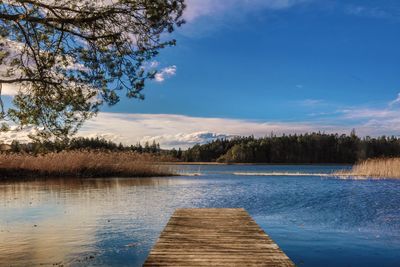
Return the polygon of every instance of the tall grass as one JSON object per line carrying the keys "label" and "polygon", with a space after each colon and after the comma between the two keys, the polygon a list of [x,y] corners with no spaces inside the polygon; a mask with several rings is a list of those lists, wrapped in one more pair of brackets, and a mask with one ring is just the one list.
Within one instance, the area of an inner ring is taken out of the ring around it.
{"label": "tall grass", "polygon": [[174,175],[166,166],[162,166],[156,162],[165,160],[153,155],[128,152],[110,152],[100,151],[96,152],[84,151],[64,151],[66,152],[44,154],[36,156],[25,154],[0,154],[0,178],[42,177],[107,177],[111,176],[126,177],[138,177],[167,176]]}
{"label": "tall grass", "polygon": [[339,172],[336,174],[343,176],[354,176],[363,177],[386,178],[400,178],[400,158],[380,158],[378,159],[368,159],[357,164],[353,166],[353,168],[349,171],[345,171]]}

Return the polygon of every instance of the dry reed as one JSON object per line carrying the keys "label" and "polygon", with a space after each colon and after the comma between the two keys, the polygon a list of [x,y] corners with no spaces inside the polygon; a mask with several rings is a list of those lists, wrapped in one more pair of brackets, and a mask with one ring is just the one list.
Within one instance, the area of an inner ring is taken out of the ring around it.
{"label": "dry reed", "polygon": [[344,171],[335,173],[340,176],[368,177],[375,178],[400,178],[400,158],[380,158],[378,159],[368,159],[359,163],[355,164],[350,171]]}
{"label": "dry reed", "polygon": [[52,153],[36,156],[25,154],[0,154],[0,178],[42,177],[108,177],[112,176],[125,177],[140,177],[169,176],[174,174],[165,166],[156,163],[163,159],[159,157],[147,154],[141,154],[129,152],[110,152],[68,151],[57,153]]}

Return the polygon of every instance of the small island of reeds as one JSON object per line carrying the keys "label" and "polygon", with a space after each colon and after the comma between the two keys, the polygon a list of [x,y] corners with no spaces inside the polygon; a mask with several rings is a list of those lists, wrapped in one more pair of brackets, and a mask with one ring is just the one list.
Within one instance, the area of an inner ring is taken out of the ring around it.
{"label": "small island of reeds", "polygon": [[338,175],[344,177],[369,178],[400,178],[400,157],[394,158],[382,158],[368,159],[360,162],[354,165],[351,170],[347,171],[342,171],[335,173]]}

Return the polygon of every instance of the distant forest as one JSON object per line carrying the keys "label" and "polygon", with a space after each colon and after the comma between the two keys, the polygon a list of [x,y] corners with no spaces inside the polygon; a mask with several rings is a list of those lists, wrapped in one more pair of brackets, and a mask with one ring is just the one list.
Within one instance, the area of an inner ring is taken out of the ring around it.
{"label": "distant forest", "polygon": [[395,157],[400,157],[400,138],[383,136],[376,138],[369,137],[359,138],[354,131],[349,135],[314,133],[295,135],[284,135],[280,136],[272,135],[260,138],[250,137],[237,137],[229,139],[218,139],[206,144],[196,145],[186,150],[176,149],[161,149],[159,144],[155,142],[125,146],[100,138],[74,138],[66,142],[49,142],[22,144],[14,140],[7,150],[8,153],[26,153],[35,154],[68,150],[96,150],[119,151],[129,151],[139,153],[149,153],[167,156],[172,160],[186,162],[210,162],[233,163],[352,163],[368,158]]}
{"label": "distant forest", "polygon": [[315,133],[296,135],[270,136],[261,138],[249,137],[239,137],[231,139],[219,139],[203,145],[196,145],[183,153],[182,160],[190,162],[210,162],[241,163],[352,163],[368,158],[389,157],[400,156],[400,139],[396,137],[385,137],[373,138],[369,137],[361,138],[357,137],[354,131],[349,135]]}

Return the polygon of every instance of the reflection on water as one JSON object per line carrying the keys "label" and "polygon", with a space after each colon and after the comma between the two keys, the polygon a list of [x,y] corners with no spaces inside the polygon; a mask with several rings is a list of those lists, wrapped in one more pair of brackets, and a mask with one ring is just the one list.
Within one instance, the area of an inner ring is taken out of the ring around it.
{"label": "reflection on water", "polygon": [[[163,214],[159,214],[160,221],[145,221],[149,218],[145,213],[151,212],[151,206],[160,199],[156,196],[163,193],[156,188],[163,186],[190,185],[191,181],[180,179],[159,178],[131,179],[113,178],[115,179],[60,179],[0,184],[0,263],[6,265],[36,265],[40,264],[51,265],[56,263],[71,264],[87,263],[88,260],[94,260],[99,253],[110,252],[97,249],[98,241],[105,242],[121,242],[118,247],[113,244],[115,250],[128,250],[132,247],[141,246],[140,242],[147,242],[147,247],[151,242],[135,239],[158,230],[158,225],[167,219]],[[138,233],[138,236],[127,236],[120,240],[112,240],[119,234],[126,235]],[[146,188],[152,188],[151,197],[147,198]],[[153,235],[148,239],[152,240],[157,237]]]}
{"label": "reflection on water", "polygon": [[[201,173],[201,176],[188,176],[165,178],[124,179],[120,178],[100,179],[54,179],[20,182],[0,182],[0,265],[13,266],[51,265],[58,264],[77,266],[140,266],[175,208],[184,207],[244,207],[268,233],[299,266],[397,266],[400,261],[400,181],[391,180],[379,181],[346,181],[330,178],[326,174],[339,168],[331,166],[181,166],[183,173]],[[252,176],[248,173],[293,172],[296,176]],[[301,173],[322,175],[302,175]]]}

